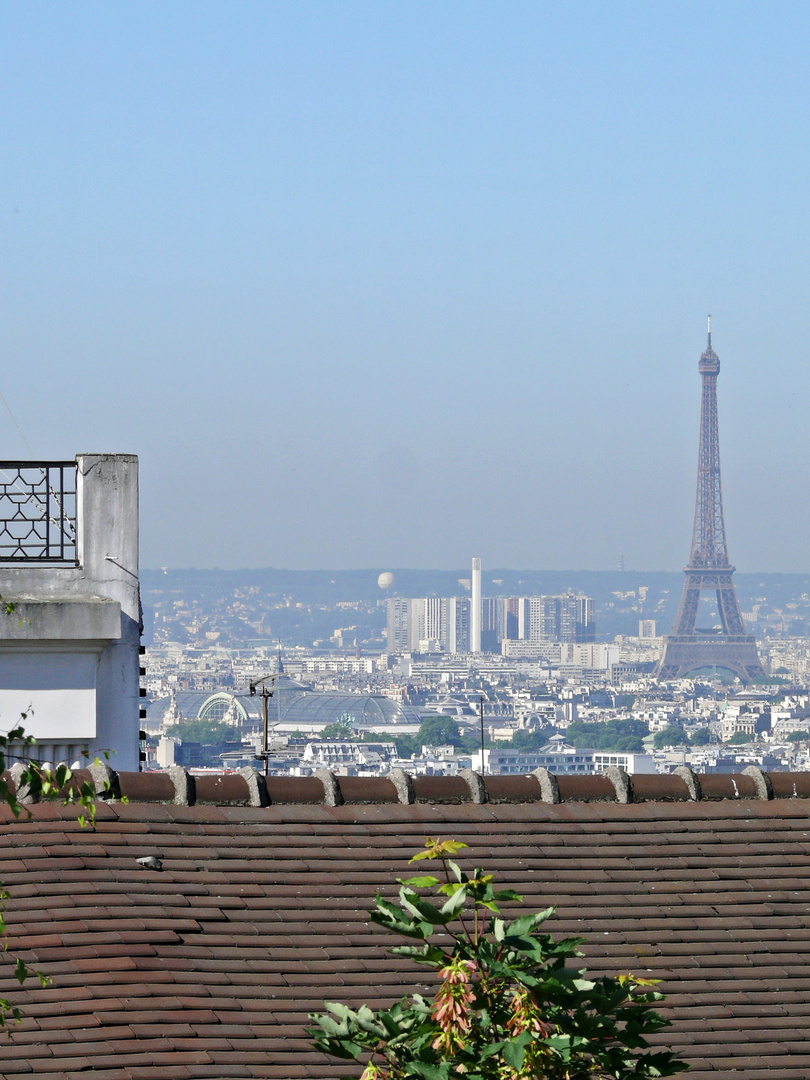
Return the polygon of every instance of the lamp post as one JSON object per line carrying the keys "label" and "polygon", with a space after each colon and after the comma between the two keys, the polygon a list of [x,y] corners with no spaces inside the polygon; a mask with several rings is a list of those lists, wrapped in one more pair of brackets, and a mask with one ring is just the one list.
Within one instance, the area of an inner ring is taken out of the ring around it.
{"label": "lamp post", "polygon": [[484,697],[480,696],[479,706],[480,718],[480,730],[481,752],[481,770],[483,776],[486,772],[485,755],[484,753],[485,745],[484,712]]}
{"label": "lamp post", "polygon": [[[264,776],[268,775],[269,738],[268,721],[268,702],[275,690],[274,683],[277,677],[277,673],[249,682],[249,690],[250,696],[256,696],[259,687],[262,700],[263,710],[263,749],[257,756],[262,758],[264,762]],[[270,683],[270,688],[265,684]]]}

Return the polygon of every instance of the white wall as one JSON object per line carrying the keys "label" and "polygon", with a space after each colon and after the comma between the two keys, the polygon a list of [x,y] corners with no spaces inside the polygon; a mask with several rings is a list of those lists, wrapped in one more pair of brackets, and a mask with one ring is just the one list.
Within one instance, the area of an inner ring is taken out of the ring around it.
{"label": "white wall", "polygon": [[23,726],[38,739],[38,758],[52,760],[86,749],[90,756],[108,749],[113,769],[136,770],[139,766],[139,672],[140,614],[138,547],[138,461],[136,455],[108,454],[77,454],[77,565],[45,565],[27,562],[0,565],[0,596],[16,605],[12,615],[0,614],[0,728],[7,730],[17,724],[23,711],[28,713]]}

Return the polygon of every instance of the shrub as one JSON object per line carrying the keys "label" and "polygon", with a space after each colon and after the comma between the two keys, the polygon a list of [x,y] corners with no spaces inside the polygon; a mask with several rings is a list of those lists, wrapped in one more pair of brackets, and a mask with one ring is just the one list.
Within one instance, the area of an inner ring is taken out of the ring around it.
{"label": "shrub", "polygon": [[[668,1051],[650,1051],[645,1037],[669,1023],[651,1007],[664,996],[651,988],[654,982],[629,974],[592,979],[568,963],[578,957],[579,938],[557,940],[540,929],[554,913],[553,907],[508,921],[501,917],[500,904],[523,901],[513,890],[493,888],[493,876],[478,868],[469,876],[451,859],[465,844],[427,839],[425,848],[410,860],[437,859],[443,866],[443,880],[429,874],[400,881],[399,904],[377,895],[370,919],[397,934],[423,943],[395,947],[391,951],[435,970],[440,984],[432,1000],[415,993],[386,1010],[375,1011],[365,1005],[356,1011],[340,1003],[325,1003],[326,1012],[309,1017],[318,1026],[310,1031],[317,1048],[340,1058],[366,1061],[361,1080],[449,1080],[460,1075],[469,1080],[638,1080],[669,1076],[689,1067]],[[425,889],[439,897],[438,906],[422,896]]]}

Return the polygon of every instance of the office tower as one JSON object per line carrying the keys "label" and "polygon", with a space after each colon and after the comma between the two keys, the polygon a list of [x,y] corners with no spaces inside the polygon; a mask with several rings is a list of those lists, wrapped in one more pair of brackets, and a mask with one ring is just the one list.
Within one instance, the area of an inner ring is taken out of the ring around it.
{"label": "office tower", "polygon": [[388,653],[447,651],[451,653],[467,652],[469,647],[470,602],[466,597],[425,597],[421,598],[388,598]]}
{"label": "office tower", "polygon": [[409,651],[409,602],[406,598],[390,597],[387,602],[387,653],[392,654],[399,654]]}
{"label": "office tower", "polygon": [[499,597],[484,597],[482,601],[481,646],[481,651],[493,653],[500,651],[500,641],[507,636],[505,630],[506,606],[508,601]]}

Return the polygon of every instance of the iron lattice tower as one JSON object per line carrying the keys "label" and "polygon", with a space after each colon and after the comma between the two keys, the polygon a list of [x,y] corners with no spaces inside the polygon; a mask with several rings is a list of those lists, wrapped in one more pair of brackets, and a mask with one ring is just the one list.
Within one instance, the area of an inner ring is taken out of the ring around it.
{"label": "iron lattice tower", "polygon": [[[680,604],[671,635],[665,639],[663,655],[656,671],[657,679],[679,678],[698,668],[715,667],[729,670],[745,681],[764,674],[759,659],[754,636],[746,633],[732,577],[734,569],[728,558],[722,501],[717,401],[717,382],[721,363],[711,346],[711,325],[709,316],[707,350],[700,356],[699,367],[702,383],[701,418],[696,503],[691,552]],[[721,626],[719,630],[700,630],[696,626],[702,592],[715,591]]]}

